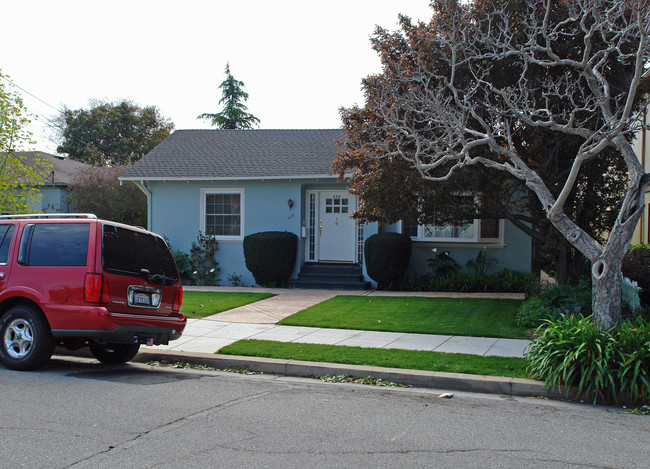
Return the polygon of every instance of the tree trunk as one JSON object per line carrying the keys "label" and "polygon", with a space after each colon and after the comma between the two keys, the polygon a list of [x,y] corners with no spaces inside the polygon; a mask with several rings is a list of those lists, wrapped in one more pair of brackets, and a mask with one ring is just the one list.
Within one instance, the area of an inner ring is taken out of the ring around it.
{"label": "tree trunk", "polygon": [[594,322],[604,330],[609,329],[621,320],[622,316],[621,275],[621,260],[617,260],[615,256],[610,255],[602,257],[592,264],[592,306]]}

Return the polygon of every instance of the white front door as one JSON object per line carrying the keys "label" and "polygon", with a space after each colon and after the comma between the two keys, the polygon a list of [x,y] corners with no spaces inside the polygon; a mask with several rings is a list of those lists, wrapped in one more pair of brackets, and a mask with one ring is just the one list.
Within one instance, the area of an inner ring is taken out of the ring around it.
{"label": "white front door", "polygon": [[350,214],[356,209],[356,199],[346,191],[319,191],[318,196],[317,230],[318,242],[318,256],[317,261],[330,262],[355,262],[356,242],[356,223],[354,219],[350,218]]}

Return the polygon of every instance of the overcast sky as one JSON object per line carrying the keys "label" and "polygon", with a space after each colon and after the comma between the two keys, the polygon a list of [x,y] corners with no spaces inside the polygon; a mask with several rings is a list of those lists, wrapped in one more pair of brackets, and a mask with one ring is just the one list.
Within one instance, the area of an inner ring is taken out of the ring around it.
{"label": "overcast sky", "polygon": [[250,112],[260,119],[260,128],[340,128],[339,108],[363,103],[361,79],[380,70],[379,61],[368,40],[377,24],[391,31],[397,29],[398,14],[402,13],[414,19],[427,20],[432,16],[427,0],[329,0],[316,2],[304,0],[171,1],[165,0],[58,1],[46,0],[18,0],[2,3],[3,46],[0,55],[0,70],[26,91],[20,91],[29,110],[39,117],[32,130],[37,141],[35,149],[54,153],[56,147],[44,129],[49,119],[65,106],[72,109],[88,108],[90,99],[112,100],[129,99],[141,106],[154,105],[180,129],[210,128],[209,123],[195,119],[198,114],[219,112],[219,85],[225,77],[223,71],[228,61],[234,77],[244,82],[250,97],[246,103]]}

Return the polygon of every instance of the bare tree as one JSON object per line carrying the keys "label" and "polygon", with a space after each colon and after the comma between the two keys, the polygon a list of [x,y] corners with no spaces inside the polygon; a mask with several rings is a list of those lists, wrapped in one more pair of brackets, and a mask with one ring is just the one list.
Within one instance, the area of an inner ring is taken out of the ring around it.
{"label": "bare tree", "polygon": [[[369,102],[380,114],[382,125],[376,128],[377,140],[383,142],[383,156],[400,156],[414,165],[424,178],[434,181],[448,180],[454,172],[476,165],[503,171],[521,180],[539,199],[549,220],[571,244],[592,262],[594,321],[607,329],[621,319],[621,264],[643,209],[643,194],[649,181],[630,143],[633,133],[640,131],[638,91],[649,57],[650,6],[647,0],[542,0],[512,3],[486,0],[470,3],[451,0],[438,0],[434,5],[435,33],[422,38],[410,51],[409,66],[402,68],[398,59],[388,74],[381,92],[368,95]],[[580,174],[590,162],[612,156],[604,150],[613,147],[617,150],[627,169],[628,182],[625,197],[605,243],[599,243],[566,214],[565,206]],[[538,128],[582,140],[563,186],[555,196],[539,174],[519,156],[514,136],[523,128]],[[433,48],[446,66],[427,61],[424,51]]]}

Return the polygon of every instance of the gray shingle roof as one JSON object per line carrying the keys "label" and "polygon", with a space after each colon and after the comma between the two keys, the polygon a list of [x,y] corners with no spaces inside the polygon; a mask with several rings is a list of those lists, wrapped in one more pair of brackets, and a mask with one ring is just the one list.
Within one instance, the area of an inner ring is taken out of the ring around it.
{"label": "gray shingle roof", "polygon": [[325,176],[331,173],[331,165],[340,149],[336,142],[345,138],[344,130],[336,129],[328,130],[177,130],[124,173],[121,179],[133,180],[146,179],[235,179],[294,178],[313,176]]}
{"label": "gray shingle roof", "polygon": [[41,182],[47,185],[62,185],[67,186],[71,184],[73,178],[80,169],[90,166],[84,163],[72,160],[69,158],[55,155],[40,151],[20,151],[15,154],[22,158],[24,163],[29,166],[34,167],[36,158],[47,161],[52,165],[52,169],[43,174]]}

